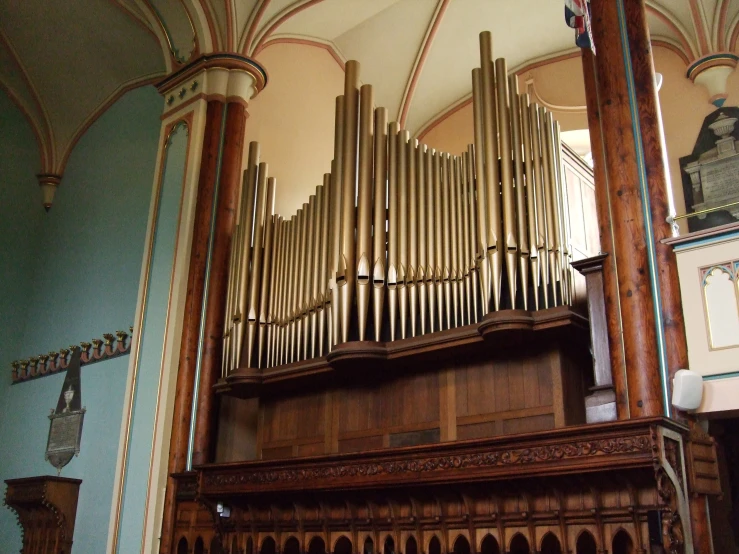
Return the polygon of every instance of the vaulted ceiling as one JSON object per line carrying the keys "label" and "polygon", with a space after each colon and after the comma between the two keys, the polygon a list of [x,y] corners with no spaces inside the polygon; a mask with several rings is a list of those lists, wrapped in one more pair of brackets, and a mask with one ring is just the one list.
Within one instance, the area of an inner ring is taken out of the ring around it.
{"label": "vaulted ceiling", "polygon": [[[418,132],[430,121],[469,94],[471,69],[478,63],[477,34],[484,29],[493,31],[495,55],[507,58],[511,71],[574,51],[572,31],[565,26],[562,0],[65,0],[61,2],[0,0],[0,84],[23,111],[37,134],[42,157],[41,172],[62,174],[69,153],[88,126],[126,90],[157,80],[203,53],[221,51],[236,52],[259,59],[260,53],[274,43],[290,42],[322,47],[341,64],[348,58],[360,61],[362,81],[375,85],[376,101],[413,132]],[[739,34],[739,0],[647,0],[648,18],[653,41],[673,50],[688,64],[710,53],[736,51]]]}

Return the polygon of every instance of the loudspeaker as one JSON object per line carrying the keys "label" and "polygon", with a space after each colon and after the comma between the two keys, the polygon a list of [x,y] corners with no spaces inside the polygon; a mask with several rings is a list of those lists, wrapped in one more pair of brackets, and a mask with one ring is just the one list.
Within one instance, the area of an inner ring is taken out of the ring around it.
{"label": "loudspeaker", "polygon": [[696,410],[701,404],[703,388],[703,381],[702,376],[693,371],[682,369],[676,372],[673,381],[673,387],[672,404],[677,408],[685,411]]}

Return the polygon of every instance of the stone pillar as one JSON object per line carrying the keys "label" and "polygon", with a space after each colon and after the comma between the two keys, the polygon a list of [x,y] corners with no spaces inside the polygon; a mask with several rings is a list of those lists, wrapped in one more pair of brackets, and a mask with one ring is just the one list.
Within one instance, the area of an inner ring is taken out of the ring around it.
{"label": "stone pillar", "polygon": [[[176,99],[181,82],[200,83],[200,100],[207,103],[202,147],[182,332],[167,474],[186,472],[194,465],[210,461],[215,435],[217,408],[212,388],[220,372],[222,350],[221,345],[228,270],[228,254],[235,221],[241,177],[247,102],[265,86],[267,80],[263,69],[250,59],[213,55],[204,57],[170,77],[159,86],[173,90],[166,100]],[[172,548],[176,484],[168,475],[164,504],[159,552],[168,553]]]}
{"label": "stone pillar", "polygon": [[673,233],[666,219],[671,212],[671,193],[667,180],[653,63],[646,19],[644,0],[599,0],[592,3],[592,30],[597,51],[595,66],[599,114],[607,189],[607,209],[599,209],[599,221],[603,229],[611,229],[613,264],[609,269],[615,277],[616,292],[613,287],[606,293],[620,315],[620,336],[610,337],[615,348],[622,347],[626,379],[627,403],[629,418],[669,414],[669,387],[671,376],[676,370],[687,365],[685,338],[674,254],[659,241]]}

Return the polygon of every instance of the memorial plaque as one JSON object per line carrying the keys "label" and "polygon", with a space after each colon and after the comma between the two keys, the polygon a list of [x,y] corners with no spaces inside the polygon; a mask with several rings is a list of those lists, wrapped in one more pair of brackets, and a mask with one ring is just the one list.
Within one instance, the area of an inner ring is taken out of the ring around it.
{"label": "memorial plaque", "polygon": [[84,410],[79,412],[50,416],[51,424],[47,447],[47,453],[70,450],[75,450],[78,454],[82,427]]}
{"label": "memorial plaque", "polygon": [[692,154],[680,159],[680,164],[683,171],[683,186],[689,230],[695,231],[739,221],[739,126],[735,124],[739,119],[739,108],[722,108],[706,117]]}
{"label": "memorial plaque", "polygon": [[708,204],[723,205],[727,204],[735,200],[739,194],[739,154],[728,158],[720,159],[706,163],[700,167],[701,186],[703,191],[704,203]]}
{"label": "memorial plaque", "polygon": [[67,369],[67,373],[59,397],[56,409],[52,409],[49,416],[50,426],[45,457],[59,472],[74,456],[79,454],[84,415],[86,411],[81,405],[80,359],[81,351],[78,346],[71,347],[72,355]]}

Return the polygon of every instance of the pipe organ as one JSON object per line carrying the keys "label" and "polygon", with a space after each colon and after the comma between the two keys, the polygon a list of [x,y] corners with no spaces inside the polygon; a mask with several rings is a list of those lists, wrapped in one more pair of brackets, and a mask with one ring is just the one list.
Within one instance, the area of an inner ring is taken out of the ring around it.
{"label": "pipe organ", "polygon": [[474,142],[460,155],[437,151],[421,143],[388,117],[386,108],[375,107],[371,85],[359,86],[359,63],[347,61],[344,94],[336,99],[334,158],[329,172],[296,214],[287,219],[274,213],[275,179],[268,176],[268,165],[260,160],[259,144],[251,143],[243,182],[237,226],[232,241],[223,349],[223,378],[239,367],[266,368],[323,356],[338,344],[356,340],[392,341],[475,323],[488,312],[514,308],[537,310],[571,303],[573,294],[566,191],[563,180],[560,128],[550,112],[519,93],[515,74],[509,77],[505,59],[492,59],[491,34],[480,34],[481,67],[472,71]]}

